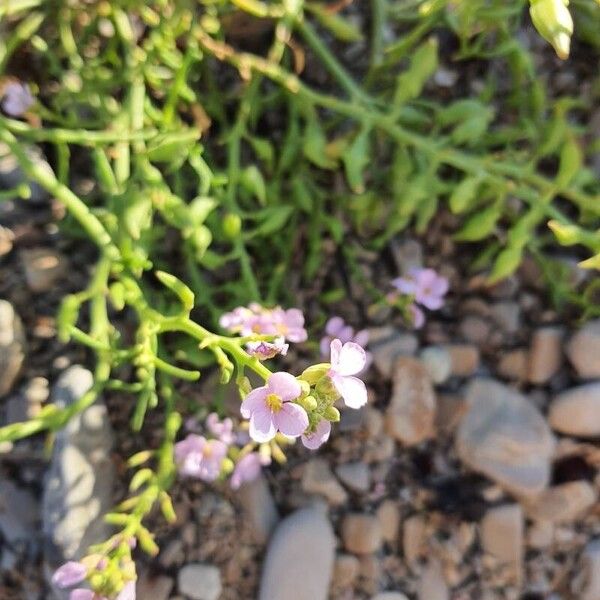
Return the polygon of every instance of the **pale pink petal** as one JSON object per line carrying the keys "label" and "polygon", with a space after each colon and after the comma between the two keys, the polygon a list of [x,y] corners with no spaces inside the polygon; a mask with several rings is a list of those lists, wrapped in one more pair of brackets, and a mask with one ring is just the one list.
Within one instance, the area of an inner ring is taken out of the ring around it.
{"label": "pale pink petal", "polygon": [[309,449],[316,450],[329,439],[331,431],[331,423],[323,418],[317,425],[314,431],[303,435],[301,439],[304,446]]}
{"label": "pale pink petal", "polygon": [[337,373],[340,363],[340,355],[342,348],[342,343],[339,339],[335,339],[331,341],[330,348],[330,352],[331,354],[330,359],[331,369]]}
{"label": "pale pink petal", "polygon": [[344,326],[340,331],[337,336],[343,344],[344,343],[345,343],[352,340],[354,335],[354,329],[350,326]]}
{"label": "pale pink petal", "polygon": [[410,295],[415,294],[417,287],[417,283],[412,279],[404,278],[400,277],[402,278],[397,278],[391,281],[391,285],[396,288],[400,292],[406,295]]}
{"label": "pale pink petal", "polygon": [[412,315],[413,322],[412,324],[415,329],[419,329],[424,326],[425,320],[425,316],[422,310],[413,303],[409,308]]}
{"label": "pale pink petal", "polygon": [[364,348],[368,343],[369,339],[369,332],[366,328],[357,332],[356,333],[353,340],[355,343]]}
{"label": "pale pink petal", "polygon": [[330,349],[331,337],[327,336],[326,336],[321,339],[320,344],[320,352],[322,357],[327,357],[330,351]]}
{"label": "pale pink petal", "polygon": [[249,418],[253,412],[265,407],[265,399],[269,392],[267,386],[262,386],[251,391],[245,398],[240,407],[240,412],[244,418]]}
{"label": "pale pink petal", "polygon": [[236,465],[230,481],[231,487],[235,490],[239,488],[242,484],[256,479],[260,473],[262,467],[260,454],[256,452],[252,452],[240,459]]}
{"label": "pale pink petal", "polygon": [[282,433],[289,436],[294,437],[300,436],[306,429],[309,423],[308,416],[305,410],[298,405],[290,402],[285,402],[282,407],[281,410],[273,415],[273,420],[278,430]]}
{"label": "pale pink petal", "polygon": [[71,587],[81,582],[86,578],[87,568],[81,563],[73,561],[68,561],[55,571],[52,577],[52,583],[60,588],[64,588]]}
{"label": "pale pink petal", "polygon": [[325,326],[325,333],[331,337],[337,337],[339,331],[343,328],[345,324],[343,319],[339,316],[335,316],[330,318],[327,322]]}
{"label": "pale pink petal", "polygon": [[93,600],[97,597],[93,591],[85,589],[76,589],[71,591],[69,596],[69,600]]}
{"label": "pale pink petal", "polygon": [[447,278],[442,276],[438,275],[435,280],[431,287],[432,292],[439,296],[444,296],[448,292],[449,288],[449,282]]}
{"label": "pale pink petal", "polygon": [[290,374],[285,372],[276,372],[269,376],[267,383],[268,393],[277,395],[284,403],[295,399],[301,394],[301,389],[300,384],[296,378]]}
{"label": "pale pink petal", "polygon": [[432,294],[423,294],[415,298],[421,304],[430,310],[437,310],[442,307],[444,302],[442,298],[439,297]]}
{"label": "pale pink petal", "polygon": [[358,409],[367,403],[367,392],[365,384],[359,379],[355,377],[335,375],[332,378],[332,382],[344,400],[344,402],[349,408]]}
{"label": "pale pink petal", "polygon": [[343,346],[340,352],[338,366],[334,371],[343,376],[354,375],[360,372],[364,367],[366,363],[366,354],[364,348],[353,342],[346,342]]}
{"label": "pale pink petal", "polygon": [[261,410],[254,411],[250,419],[250,424],[249,433],[251,438],[258,443],[262,443],[270,441],[276,435],[276,428],[273,422],[273,413],[266,407]]}
{"label": "pale pink petal", "polygon": [[130,581],[124,585],[121,591],[116,598],[116,600],[136,600],[136,588],[135,581]]}

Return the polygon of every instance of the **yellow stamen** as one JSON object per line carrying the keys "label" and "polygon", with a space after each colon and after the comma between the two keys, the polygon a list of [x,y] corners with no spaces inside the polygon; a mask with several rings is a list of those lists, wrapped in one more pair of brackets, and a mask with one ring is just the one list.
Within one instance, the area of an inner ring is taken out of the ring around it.
{"label": "yellow stamen", "polygon": [[280,411],[283,405],[281,398],[275,394],[269,394],[266,398],[266,403],[268,407],[269,407],[271,411],[276,413]]}

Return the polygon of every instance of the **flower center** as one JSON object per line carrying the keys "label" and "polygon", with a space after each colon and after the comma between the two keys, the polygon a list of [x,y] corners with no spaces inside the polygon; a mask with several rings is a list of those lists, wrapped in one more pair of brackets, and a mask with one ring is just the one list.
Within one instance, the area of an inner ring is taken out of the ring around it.
{"label": "flower center", "polygon": [[203,449],[202,452],[202,453],[205,458],[209,458],[212,456],[213,450],[212,452],[212,447],[208,444],[206,444]]}
{"label": "flower center", "polygon": [[266,397],[266,404],[272,412],[276,413],[280,411],[283,405],[281,398],[277,395],[272,393]]}

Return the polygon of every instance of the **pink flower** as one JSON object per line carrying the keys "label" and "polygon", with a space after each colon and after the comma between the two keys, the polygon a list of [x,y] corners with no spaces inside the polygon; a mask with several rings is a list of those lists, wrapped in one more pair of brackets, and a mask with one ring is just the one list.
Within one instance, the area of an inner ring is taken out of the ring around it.
{"label": "pink flower", "polygon": [[18,117],[24,114],[34,103],[34,98],[28,86],[20,82],[11,81],[4,87],[2,101],[2,108],[8,116]]}
{"label": "pink flower", "polygon": [[136,600],[136,584],[134,580],[127,582],[120,592],[117,596],[115,600]]}
{"label": "pink flower", "polygon": [[249,342],[246,346],[246,352],[252,356],[257,358],[260,360],[266,360],[272,358],[277,355],[285,356],[290,346],[284,342],[284,337],[279,337],[273,342],[262,341],[254,342]]}
{"label": "pink flower", "polygon": [[331,424],[327,419],[322,419],[315,427],[314,431],[303,434],[301,440],[305,447],[312,450],[316,450],[329,439],[331,431]]}
{"label": "pink flower", "polygon": [[432,269],[424,269],[414,268],[409,271],[409,276],[398,278],[392,281],[392,285],[402,293],[408,295],[413,295],[417,303],[431,310],[436,310],[442,307],[443,303],[443,298],[448,291],[449,285],[447,278],[438,275],[436,271]]}
{"label": "pink flower", "polygon": [[283,372],[277,372],[270,375],[266,385],[252,390],[246,397],[241,406],[242,417],[250,419],[250,437],[257,442],[262,443],[270,441],[278,431],[293,438],[301,435],[308,425],[308,415],[302,407],[292,401],[300,396],[301,390],[299,382],[290,374]]}
{"label": "pink flower", "polygon": [[329,376],[335,387],[343,398],[346,406],[357,409],[367,403],[367,392],[365,384],[361,380],[353,376],[359,373],[364,369],[367,360],[366,354],[363,348],[354,342],[347,342],[344,344],[338,339],[334,339],[330,346],[331,352]]}
{"label": "pink flower", "polygon": [[276,329],[276,333],[282,336],[287,340],[296,343],[304,342],[307,338],[307,332],[304,326],[304,316],[300,310],[293,308],[286,310],[277,307],[273,312],[273,323]]}
{"label": "pink flower", "polygon": [[67,588],[76,585],[84,580],[87,574],[87,568],[81,563],[73,561],[69,561],[64,564],[55,571],[52,577],[52,583],[60,588]]}
{"label": "pink flower", "polygon": [[254,334],[275,335],[283,338],[282,343],[287,340],[293,342],[304,342],[307,338],[307,333],[304,327],[304,316],[300,310],[294,308],[285,310],[280,307],[276,307],[272,309],[267,309],[256,303],[252,303],[247,307],[239,307],[221,316],[219,322],[222,327],[232,333],[247,336]]}
{"label": "pink flower", "polygon": [[252,452],[241,458],[237,463],[232,474],[230,482],[232,489],[236,490],[244,483],[252,481],[258,477],[261,471],[263,464],[260,454],[256,452]]}
{"label": "pink flower", "polygon": [[421,309],[417,305],[413,303],[408,308],[411,314],[412,318],[412,324],[415,329],[419,329],[422,328],[425,322],[425,315]]}
{"label": "pink flower", "polygon": [[202,436],[195,434],[189,434],[185,439],[175,444],[174,453],[179,472],[183,475],[208,481],[214,481],[220,474],[222,462],[227,453],[227,445],[219,440],[207,440]]}
{"label": "pink flower", "polygon": [[[321,339],[320,344],[321,355],[325,357],[329,354],[331,341],[336,338],[343,343],[352,341],[362,347],[366,346],[369,340],[369,334],[368,330],[364,329],[356,332],[351,326],[346,325],[345,321],[340,316],[334,316],[327,321],[325,328],[326,335]],[[366,369],[372,362],[372,355],[366,351],[367,360],[365,366]]]}
{"label": "pink flower", "polygon": [[230,418],[226,418],[221,421],[216,413],[212,412],[207,416],[205,424],[208,431],[226,445],[231,445],[235,439],[233,432],[233,422]]}

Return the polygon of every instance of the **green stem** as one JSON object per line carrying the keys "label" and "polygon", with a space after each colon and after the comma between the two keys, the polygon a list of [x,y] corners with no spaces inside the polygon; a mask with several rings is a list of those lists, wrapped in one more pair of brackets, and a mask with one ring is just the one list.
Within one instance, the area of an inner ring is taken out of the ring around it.
{"label": "green stem", "polygon": [[31,141],[36,142],[69,143],[92,147],[119,142],[130,142],[148,140],[154,138],[159,132],[155,129],[146,129],[138,131],[109,130],[99,131],[80,129],[45,128],[35,129],[23,122],[0,117],[0,125],[15,134],[26,138]]}
{"label": "green stem", "polygon": [[113,242],[110,236],[98,219],[94,216],[84,202],[79,198],[67,187],[59,182],[50,168],[44,164],[34,162],[27,154],[12,133],[5,129],[0,129],[0,141],[4,142],[16,157],[26,175],[31,179],[36,181],[52,195],[65,204],[66,208],[81,225],[92,239],[103,251],[107,257],[116,262],[120,260],[120,252]]}
{"label": "green stem", "polygon": [[372,102],[343,67],[323,42],[312,26],[308,21],[304,20],[296,22],[295,27],[301,34],[312,50],[338,82],[354,101],[358,99],[368,103]]}
{"label": "green stem", "polygon": [[[216,41],[198,28],[195,33],[203,47],[217,58],[229,62],[242,71],[254,70],[263,74],[278,83],[290,93],[306,101],[354,119],[365,125],[376,126],[396,140],[419,149],[436,160],[471,174],[486,176],[506,186],[506,178],[519,179],[543,192],[554,187],[553,182],[545,177],[529,170],[529,168],[514,163],[486,158],[482,159],[457,149],[443,146],[439,141],[434,141],[422,135],[407,130],[398,124],[394,117],[372,107],[367,110],[365,106],[355,102],[346,101],[314,90],[305,85],[299,78],[283,69],[278,65],[251,54],[237,52],[229,46]],[[580,207],[595,214],[600,214],[600,197],[587,195],[575,189],[567,188],[560,191],[562,196],[572,201]]]}

